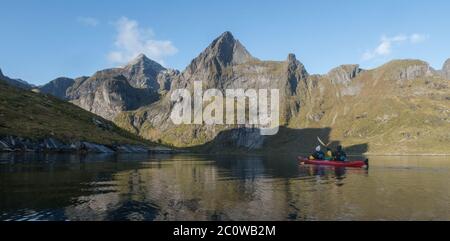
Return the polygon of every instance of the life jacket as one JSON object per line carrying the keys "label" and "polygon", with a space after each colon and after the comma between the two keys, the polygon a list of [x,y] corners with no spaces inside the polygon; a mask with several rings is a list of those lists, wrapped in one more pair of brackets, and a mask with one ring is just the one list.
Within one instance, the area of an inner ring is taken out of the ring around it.
{"label": "life jacket", "polygon": [[342,151],[336,151],[334,155],[335,160],[340,161],[346,161],[347,157],[346,153],[345,152],[341,150]]}
{"label": "life jacket", "polygon": [[323,160],[325,158],[325,154],[321,151],[317,151],[319,152],[314,152],[314,154],[312,155],[315,159],[319,160]]}

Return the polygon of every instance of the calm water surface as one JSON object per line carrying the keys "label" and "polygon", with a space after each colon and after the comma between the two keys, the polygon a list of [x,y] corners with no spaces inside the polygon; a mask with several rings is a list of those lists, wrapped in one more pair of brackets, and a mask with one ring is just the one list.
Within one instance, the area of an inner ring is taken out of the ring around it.
{"label": "calm water surface", "polygon": [[450,157],[372,157],[370,170],[300,166],[292,156],[261,157],[257,156],[152,155],[84,156],[50,155],[45,156],[0,154],[0,220],[450,220]]}

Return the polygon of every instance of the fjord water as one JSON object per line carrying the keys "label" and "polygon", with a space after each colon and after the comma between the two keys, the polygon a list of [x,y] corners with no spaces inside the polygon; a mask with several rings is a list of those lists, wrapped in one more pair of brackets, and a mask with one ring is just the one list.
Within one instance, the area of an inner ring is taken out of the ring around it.
{"label": "fjord water", "polygon": [[1,154],[0,159],[0,220],[450,220],[450,157],[370,157],[371,165],[369,170],[310,166],[299,166],[293,155],[252,156],[162,155],[119,155],[105,156],[37,155],[31,154],[23,155]]}

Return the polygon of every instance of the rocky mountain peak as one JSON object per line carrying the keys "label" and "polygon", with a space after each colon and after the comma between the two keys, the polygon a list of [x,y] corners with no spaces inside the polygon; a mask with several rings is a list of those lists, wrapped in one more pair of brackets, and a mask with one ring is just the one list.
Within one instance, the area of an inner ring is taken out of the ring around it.
{"label": "rocky mountain peak", "polygon": [[139,55],[128,63],[125,67],[126,68],[131,68],[137,66],[145,67],[148,68],[152,68],[156,70],[165,70],[165,68],[155,61],[154,61],[150,59],[144,54],[139,54]]}
{"label": "rocky mountain peak", "polygon": [[293,62],[297,61],[295,54],[291,53],[289,53],[288,56],[288,62]]}
{"label": "rocky mountain peak", "polygon": [[218,60],[225,64],[238,64],[254,59],[251,55],[246,49],[239,41],[235,39],[231,32],[227,31],[221,35],[213,41],[206,51],[213,56],[210,57],[217,57]]}
{"label": "rocky mountain peak", "polygon": [[[450,70],[450,58],[448,59],[447,59],[443,66],[443,69],[446,70]],[[1,73],[1,69],[0,71]]]}
{"label": "rocky mountain peak", "polygon": [[296,54],[290,53],[287,60],[288,64],[288,68],[287,72],[288,76],[288,83],[291,94],[295,94],[297,90],[297,87],[300,81],[306,81],[309,75],[305,67],[301,62],[297,60],[297,59],[295,55]]}
{"label": "rocky mountain peak", "polygon": [[0,70],[0,77],[4,77],[4,76],[1,69]]}
{"label": "rocky mountain peak", "polygon": [[231,65],[237,64],[241,64],[255,59],[238,40],[237,41],[231,33],[227,31],[222,34],[211,43],[200,55],[191,62],[187,69],[192,73],[198,70],[204,70],[210,68],[215,72],[220,72],[225,67]]}
{"label": "rocky mountain peak", "polygon": [[442,69],[443,77],[447,79],[450,79],[450,59],[448,59],[444,64]]}
{"label": "rocky mountain peak", "polygon": [[358,66],[360,65],[353,64],[350,64],[346,65],[341,65],[331,70],[327,75],[330,79],[332,83],[339,84],[348,84],[353,79],[359,75],[359,74],[364,71]]}
{"label": "rocky mountain peak", "polygon": [[159,85],[156,80],[159,73],[166,70],[165,68],[155,61],[152,60],[143,54],[140,54],[134,59],[124,67],[124,75],[129,81],[130,85],[136,88],[146,88],[158,90],[159,89]]}

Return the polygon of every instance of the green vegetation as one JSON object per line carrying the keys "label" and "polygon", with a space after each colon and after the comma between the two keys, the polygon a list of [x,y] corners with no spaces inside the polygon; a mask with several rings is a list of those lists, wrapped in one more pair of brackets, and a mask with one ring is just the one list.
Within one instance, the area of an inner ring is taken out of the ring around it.
{"label": "green vegetation", "polygon": [[[330,127],[330,140],[340,141],[346,146],[350,146],[365,143],[369,144],[367,153],[380,154],[448,154],[448,144],[450,140],[450,127],[449,116],[450,104],[448,100],[448,81],[436,75],[426,75],[428,66],[425,62],[417,60],[395,60],[384,65],[379,68],[362,73],[354,79],[348,86],[340,84],[332,84],[327,77],[323,77],[318,80],[318,87],[322,92],[313,90],[311,98],[304,104],[298,116],[289,121],[289,127],[294,129]],[[359,86],[360,90],[357,94],[349,96],[342,95],[344,89]]]}
{"label": "green vegetation", "polygon": [[95,143],[107,145],[116,144],[152,144],[116,126],[113,123],[80,108],[68,102],[62,101],[49,95],[40,94],[16,88],[0,81],[0,136],[12,135],[26,138],[37,139],[52,137],[66,142],[75,141],[87,141]]}

